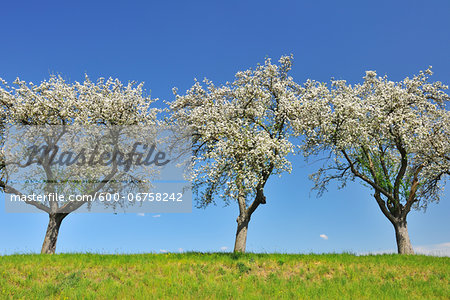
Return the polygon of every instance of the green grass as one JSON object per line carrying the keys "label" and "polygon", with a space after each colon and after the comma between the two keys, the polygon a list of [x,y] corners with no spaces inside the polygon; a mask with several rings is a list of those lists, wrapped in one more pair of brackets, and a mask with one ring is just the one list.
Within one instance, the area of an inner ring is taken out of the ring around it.
{"label": "green grass", "polygon": [[112,255],[88,254],[26,255],[0,256],[0,298],[49,299],[82,299],[143,298],[214,299],[218,298],[247,299],[275,298],[288,299],[308,299],[313,298],[336,299],[421,299],[425,298],[442,299],[450,299],[450,257],[407,256],[391,255],[357,256],[346,254],[302,255],[274,254],[251,254],[239,255],[228,253],[193,253],[175,254],[162,254]]}

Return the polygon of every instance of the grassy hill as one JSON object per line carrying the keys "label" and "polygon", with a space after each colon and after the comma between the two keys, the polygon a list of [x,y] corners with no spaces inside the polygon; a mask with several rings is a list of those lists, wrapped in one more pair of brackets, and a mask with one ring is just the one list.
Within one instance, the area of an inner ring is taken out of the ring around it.
{"label": "grassy hill", "polygon": [[58,299],[89,298],[109,299],[114,298],[177,298],[181,299],[212,298],[254,299],[269,298],[331,298],[359,299],[363,298],[396,299],[450,298],[450,257],[406,256],[392,255],[358,256],[346,254],[302,255],[274,254],[253,254],[237,255],[230,253],[193,253],[175,254],[162,254],[112,255],[86,254],[33,255],[20,255],[0,256],[0,298],[18,298],[33,299],[54,298]]}

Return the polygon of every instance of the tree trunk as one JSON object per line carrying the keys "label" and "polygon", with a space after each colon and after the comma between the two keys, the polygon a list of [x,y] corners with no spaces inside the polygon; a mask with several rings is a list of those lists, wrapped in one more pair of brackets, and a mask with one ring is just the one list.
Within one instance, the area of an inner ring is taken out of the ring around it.
{"label": "tree trunk", "polygon": [[248,227],[249,222],[249,218],[241,216],[237,219],[238,226],[237,227],[236,237],[235,241],[234,252],[239,252],[244,253],[246,249],[246,243]]}
{"label": "tree trunk", "polygon": [[412,246],[410,240],[407,227],[407,223],[405,219],[394,224],[395,231],[396,235],[396,239],[398,251],[399,254],[414,254],[414,251]]}
{"label": "tree trunk", "polygon": [[60,224],[61,226],[62,220],[68,215],[65,213],[53,213],[49,214],[49,221],[46,233],[42,247],[41,252],[41,254],[54,254],[56,249],[56,245],[59,232]]}

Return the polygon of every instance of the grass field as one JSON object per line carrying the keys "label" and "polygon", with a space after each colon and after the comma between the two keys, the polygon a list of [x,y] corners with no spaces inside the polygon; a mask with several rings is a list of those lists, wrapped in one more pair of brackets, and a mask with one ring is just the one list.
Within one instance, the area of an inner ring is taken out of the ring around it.
{"label": "grass field", "polygon": [[0,298],[42,299],[47,298],[65,299],[158,298],[208,298],[258,299],[263,298],[297,298],[394,299],[450,298],[450,257],[407,256],[391,255],[357,256],[346,254],[300,255],[276,254],[252,254],[238,255],[230,253],[192,253],[176,254],[161,254],[113,255],[87,254],[31,255],[13,255],[0,257]]}

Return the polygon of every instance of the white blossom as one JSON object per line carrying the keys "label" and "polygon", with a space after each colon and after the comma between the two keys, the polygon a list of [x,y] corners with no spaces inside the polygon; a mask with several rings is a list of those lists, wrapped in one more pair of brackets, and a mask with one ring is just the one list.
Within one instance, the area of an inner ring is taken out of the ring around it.
{"label": "white blossom", "polygon": [[216,86],[206,78],[202,84],[198,81],[183,95],[179,95],[175,89],[176,100],[169,105],[172,111],[172,121],[191,130],[193,147],[193,172],[190,178],[193,183],[194,189],[199,195],[199,205],[203,206],[213,202],[216,196],[227,201],[244,196],[247,201],[261,192],[270,174],[278,174],[291,171],[291,164],[287,158],[288,153],[293,153],[294,148],[289,139],[293,132],[292,127],[297,120],[295,107],[299,105],[297,100],[306,90],[297,84],[288,76],[292,63],[292,57],[286,56],[279,59],[279,65],[274,64],[267,58],[264,65],[259,65],[254,69],[237,72],[234,82]]}
{"label": "white blossom", "polygon": [[342,80],[333,81],[330,91],[313,100],[311,104],[321,107],[324,102],[329,101],[329,107],[317,122],[306,133],[308,142],[304,148],[307,154],[317,151],[330,149],[333,155],[333,159],[329,166],[322,169],[315,174],[316,188],[323,190],[331,179],[341,180],[344,185],[347,179],[357,177],[380,193],[380,197],[384,199],[387,212],[407,213],[411,207],[424,207],[429,201],[438,201],[444,176],[449,174],[450,166],[450,114],[446,107],[450,97],[444,92],[448,87],[439,82],[430,83],[428,79],[432,73],[430,68],[411,78],[398,82],[389,81],[387,76],[380,77],[373,71],[367,71],[362,84],[351,85]]}

